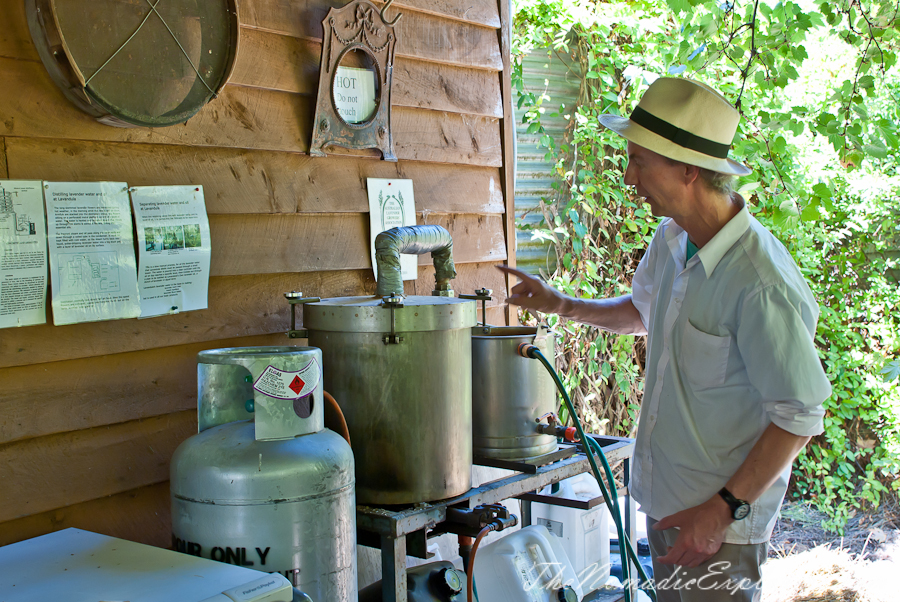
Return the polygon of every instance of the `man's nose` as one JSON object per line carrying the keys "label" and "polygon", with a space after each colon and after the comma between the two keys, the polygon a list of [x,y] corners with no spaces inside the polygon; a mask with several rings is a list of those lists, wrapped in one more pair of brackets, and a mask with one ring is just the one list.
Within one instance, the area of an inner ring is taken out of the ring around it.
{"label": "man's nose", "polygon": [[638,182],[635,172],[631,165],[628,165],[625,172],[624,177],[624,184],[632,186],[636,186]]}

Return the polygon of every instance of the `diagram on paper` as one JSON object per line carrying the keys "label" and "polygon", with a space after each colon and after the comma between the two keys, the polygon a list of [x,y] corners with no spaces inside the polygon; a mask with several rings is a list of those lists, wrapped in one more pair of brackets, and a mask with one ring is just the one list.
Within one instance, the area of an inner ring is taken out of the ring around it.
{"label": "diagram on paper", "polygon": [[9,191],[4,188],[0,187],[0,219],[13,222],[16,234],[22,236],[33,236],[37,234],[35,221],[31,219],[29,215],[21,213],[21,207],[19,213],[16,212],[15,196],[19,194],[15,191]]}
{"label": "diagram on paper", "polygon": [[120,291],[118,256],[117,252],[107,252],[66,254],[58,254],[60,296],[65,297],[101,293],[112,293]]}

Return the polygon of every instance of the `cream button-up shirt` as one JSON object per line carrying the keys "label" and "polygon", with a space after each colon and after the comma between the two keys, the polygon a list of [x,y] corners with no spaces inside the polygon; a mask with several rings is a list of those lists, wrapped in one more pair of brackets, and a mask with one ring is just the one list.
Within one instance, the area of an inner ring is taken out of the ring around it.
{"label": "cream button-up shirt", "polygon": [[[670,219],[662,221],[633,278],[632,300],[648,332],[645,390],[638,428],[631,483],[632,493],[647,515],[657,520],[707,501],[732,477],[770,422],[800,437],[823,432],[823,402],[832,392],[813,343],[819,307],[787,249],[743,207],[690,261],[685,262],[686,232]],[[788,467],[773,486],[754,502],[749,517],[731,524],[724,542],[740,544],[761,543],[769,539],[791,475]]]}

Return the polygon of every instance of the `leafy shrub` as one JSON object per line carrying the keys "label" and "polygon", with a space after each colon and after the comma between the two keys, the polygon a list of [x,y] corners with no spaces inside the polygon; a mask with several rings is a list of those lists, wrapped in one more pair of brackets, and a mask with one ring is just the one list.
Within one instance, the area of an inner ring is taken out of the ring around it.
{"label": "leafy shrub", "polygon": [[[600,127],[597,116],[606,113],[627,115],[650,80],[661,75],[686,75],[712,83],[727,97],[735,100],[743,116],[732,155],[755,170],[738,184],[753,214],[787,245],[818,299],[821,313],[815,342],[835,392],[826,403],[825,432],[810,443],[795,464],[792,496],[811,500],[831,517],[827,526],[839,531],[856,509],[877,507],[885,494],[897,495],[900,448],[900,321],[897,279],[900,242],[897,175],[898,123],[896,53],[900,22],[895,4],[815,1],[813,11],[792,3],[749,3],[739,9],[734,2],[695,0],[588,2],[561,0],[520,1],[516,8],[513,53],[520,56],[535,48],[565,54],[578,65],[581,88],[577,107],[553,107],[553,100],[525,89],[520,60],[512,76],[530,133],[543,133],[542,115],[557,110],[571,117],[565,139],[541,138],[558,176],[553,196],[542,203],[543,222],[532,233],[552,242],[558,266],[548,281],[572,296],[611,297],[630,291],[630,279],[657,223],[648,210],[621,182],[626,163],[624,140]],[[643,339],[613,335],[550,316],[551,323],[566,333],[558,361],[574,399],[592,429],[617,434],[632,433],[642,394]],[[874,181],[883,189],[872,195]]]}

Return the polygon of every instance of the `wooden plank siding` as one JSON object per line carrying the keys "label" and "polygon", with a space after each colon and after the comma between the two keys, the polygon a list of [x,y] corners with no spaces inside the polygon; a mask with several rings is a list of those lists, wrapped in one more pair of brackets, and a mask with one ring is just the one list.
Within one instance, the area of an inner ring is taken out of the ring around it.
{"label": "wooden plank siding", "polygon": [[6,139],[1,137],[0,138],[0,178],[8,178],[8,166],[6,150]]}
{"label": "wooden plank siding", "polygon": [[[4,384],[4,393],[0,400],[0,413],[5,417],[0,426],[0,445],[16,441],[142,419],[197,408],[196,384],[197,380],[196,357],[201,350],[243,346],[286,345],[289,341],[284,333],[278,333],[113,354],[98,360],[92,357],[0,369],[0,379]],[[102,365],[104,378],[98,380],[94,371]]]}
{"label": "wooden plank siding", "polygon": [[[460,0],[407,0],[407,2],[396,2],[392,7],[405,15],[397,25],[397,54],[402,57],[408,56],[440,63],[455,63],[466,67],[498,71],[503,67],[499,48],[486,43],[500,25],[499,8],[490,1],[475,2]],[[257,29],[322,42],[322,22],[331,7],[340,8],[348,2],[341,0],[251,0],[239,3],[239,18],[242,28]],[[38,56],[31,39],[26,20],[25,3],[19,0],[0,0],[0,14],[5,15],[4,29],[0,33],[0,56],[38,60]],[[388,18],[393,19],[397,11],[391,10]]]}
{"label": "wooden plank siding", "polygon": [[[345,269],[363,269],[371,266],[369,255],[369,222],[367,214],[303,215],[288,216],[250,215],[226,216],[211,216],[210,226],[212,241],[232,240],[254,241],[254,244],[228,245],[216,244],[212,252],[211,271],[212,276],[263,273],[311,272]],[[506,254],[502,217],[459,214],[430,214],[426,221],[420,213],[416,222],[441,225],[448,230],[455,240],[466,240],[467,244],[454,247],[454,260],[457,264],[505,260]],[[429,265],[432,261],[430,254],[419,256],[419,265]]]}
{"label": "wooden plank siding", "polygon": [[70,527],[84,528],[134,541],[148,541],[163,547],[168,546],[171,536],[171,511],[169,495],[169,482],[160,483],[32,515],[2,523],[0,531],[0,546],[20,541]]}
{"label": "wooden plank siding", "polygon": [[[403,17],[396,25],[397,43],[395,52],[398,57],[411,57],[424,59],[434,63],[455,64],[497,72],[503,70],[500,49],[496,42],[496,28],[466,21],[451,20],[405,8]],[[243,27],[254,28],[311,40],[321,40],[323,35],[322,23],[331,7],[342,7],[347,3],[343,0],[297,0],[289,3],[278,0],[256,0],[241,5],[240,18]]]}
{"label": "wooden plank siding", "polygon": [[499,169],[471,166],[461,169],[456,165],[409,162],[362,161],[349,157],[312,158],[303,154],[221,148],[21,138],[8,138],[12,152],[12,169],[21,179],[45,179],[55,181],[127,181],[133,185],[173,185],[187,182],[203,185],[208,213],[216,214],[367,212],[366,178],[403,178],[414,180],[415,203],[420,211],[480,214],[501,214],[505,211]]}
{"label": "wooden plank siding", "polygon": [[[51,323],[13,330],[5,330],[0,338],[0,368],[92,357],[201,342],[284,332],[289,328],[289,307],[283,296],[285,292],[294,290],[323,298],[374,294],[376,285],[371,269],[281,274],[262,274],[210,278],[209,309],[141,320],[123,320],[55,326]],[[484,287],[495,290],[496,297],[491,304],[501,304],[506,299],[502,292],[503,275],[492,266],[497,262],[457,265],[458,277],[452,282],[455,290],[462,292]],[[430,295],[434,284],[433,267],[419,267],[419,279],[405,283],[405,294]],[[0,416],[0,422],[6,421],[6,416]]]}
{"label": "wooden plank siding", "polygon": [[[0,80],[6,83],[0,90],[0,135],[21,137],[105,141],[223,147],[294,152],[307,152],[309,144],[310,127],[314,112],[314,99],[307,95],[239,86],[226,86],[219,97],[186,123],[164,128],[114,128],[96,122],[67,101],[58,90],[39,62],[0,58]],[[399,159],[498,167],[502,165],[499,118],[402,107],[394,107],[392,122],[396,153]]]}
{"label": "wooden plank siding", "polygon": [[[422,57],[400,57],[394,62],[392,100],[394,106],[424,108],[498,117],[503,117],[499,93],[499,82],[495,72],[490,70],[472,70],[468,65],[436,64]],[[240,52],[229,84],[302,94],[315,98],[318,84],[321,47],[321,39],[312,40],[283,33],[242,27],[240,31]],[[0,0],[0,6],[16,14],[9,27],[0,36],[0,57],[38,62],[39,58],[30,40],[24,15],[24,2],[14,2],[14,6],[7,6],[11,0]]]}
{"label": "wooden plank siding", "polygon": [[0,521],[11,520],[161,482],[168,480],[170,459],[178,444],[197,432],[197,410],[188,410],[129,422],[15,442],[0,447],[0,480],[16,487],[4,487],[0,493]]}
{"label": "wooden plank siding", "polygon": [[[503,112],[502,132],[503,156],[502,180],[504,196],[507,200],[504,224],[504,234],[506,239],[508,259],[507,266],[516,267],[516,234],[515,217],[516,145],[515,141],[516,133],[515,115],[513,110],[511,80],[511,31],[512,25],[511,0],[499,0],[501,27],[498,33],[503,61],[503,73],[501,77]],[[518,324],[517,313],[513,307],[507,306],[506,322],[510,324]],[[511,293],[512,279],[507,276],[505,289],[507,294]]]}
{"label": "wooden plank siding", "polygon": [[[490,2],[460,2],[456,0],[398,0],[391,6],[401,12],[406,8],[450,18],[494,28],[500,27],[500,20],[498,10],[498,6]],[[396,13],[390,10],[386,18],[391,21]],[[372,0],[375,5],[383,6],[385,2],[378,0]]]}
{"label": "wooden plank siding", "polygon": [[[307,155],[317,89],[323,19],[330,7],[344,5],[346,0],[246,0],[240,4],[241,48],[233,77],[217,99],[185,123],[164,129],[104,127],[69,103],[51,80],[32,45],[21,0],[0,0],[0,82],[0,178],[63,181],[125,181],[132,185],[203,185],[213,244],[208,309],[154,318],[53,326],[49,309],[47,325],[0,330],[0,483],[0,545],[72,526],[164,547],[170,545],[168,466],[174,448],[196,431],[196,353],[208,348],[293,344],[283,333],[289,327],[290,309],[282,294],[293,289],[321,297],[371,295],[376,290],[369,259],[367,177],[413,179],[418,223],[440,224],[452,231],[458,275],[452,286],[462,294],[484,286],[496,291],[486,316],[490,323],[504,323],[506,280],[493,266],[509,259],[505,159],[504,63],[500,41],[501,11],[496,0],[396,0],[387,18],[402,12],[394,71],[392,122],[398,163],[383,162],[375,152],[338,149],[324,159]],[[418,279],[404,284],[406,294],[430,295],[435,279],[430,257],[420,257]]]}

